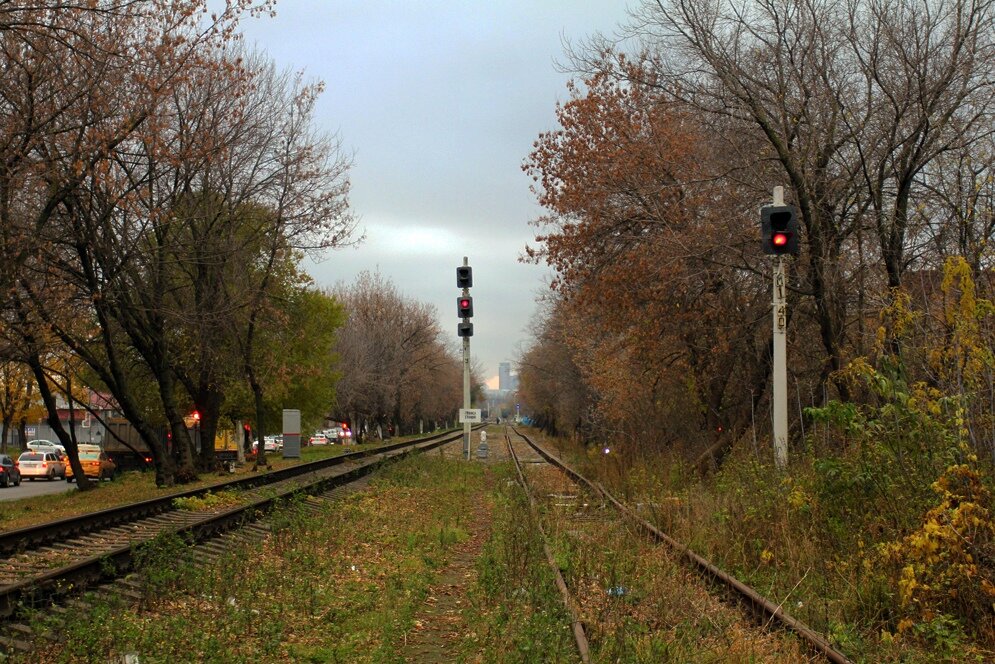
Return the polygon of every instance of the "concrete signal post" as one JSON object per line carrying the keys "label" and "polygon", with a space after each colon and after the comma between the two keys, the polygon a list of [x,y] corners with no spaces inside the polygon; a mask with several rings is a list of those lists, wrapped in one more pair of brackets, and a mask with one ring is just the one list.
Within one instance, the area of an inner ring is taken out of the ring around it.
{"label": "concrete signal post", "polygon": [[470,338],[473,334],[473,325],[470,321],[473,315],[473,302],[469,290],[472,286],[472,269],[468,263],[468,257],[464,257],[462,266],[457,267],[457,287],[462,289],[461,294],[457,299],[458,313],[461,321],[458,325],[458,336],[462,338],[463,362],[463,407],[460,413],[460,420],[463,424],[463,455],[465,459],[470,460],[470,443],[471,423],[470,418],[465,416],[466,411],[470,411],[471,401],[470,374]]}
{"label": "concrete signal post", "polygon": [[786,273],[785,257],[799,254],[799,232],[797,215],[794,207],[784,204],[783,187],[778,186],[773,189],[773,204],[761,208],[761,241],[763,253],[774,257],[772,306],[773,312],[773,358],[772,423],[775,460],[778,467],[783,469],[787,464],[787,439],[788,435],[787,418],[786,341],[787,304],[786,291]]}

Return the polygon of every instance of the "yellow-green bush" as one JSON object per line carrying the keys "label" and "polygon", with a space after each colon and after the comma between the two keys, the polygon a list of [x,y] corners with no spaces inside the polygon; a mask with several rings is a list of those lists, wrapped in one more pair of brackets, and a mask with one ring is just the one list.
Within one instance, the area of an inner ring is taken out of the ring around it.
{"label": "yellow-green bush", "polygon": [[957,616],[958,621],[973,632],[990,636],[995,610],[995,523],[989,506],[992,498],[977,469],[967,464],[950,466],[932,486],[941,501],[926,513],[920,528],[900,540],[881,544],[878,553],[895,590],[898,601],[897,632],[904,632],[919,623],[928,622],[943,614]]}

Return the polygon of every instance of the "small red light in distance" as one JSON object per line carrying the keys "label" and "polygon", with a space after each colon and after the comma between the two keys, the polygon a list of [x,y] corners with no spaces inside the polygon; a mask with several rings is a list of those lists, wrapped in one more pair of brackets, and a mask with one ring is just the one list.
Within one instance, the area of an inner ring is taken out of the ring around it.
{"label": "small red light in distance", "polygon": [[774,233],[772,239],[773,245],[778,246],[784,246],[787,244],[789,237],[787,233]]}
{"label": "small red light in distance", "polygon": [[470,302],[470,300],[465,298],[460,300],[460,307],[465,308],[469,306]]}

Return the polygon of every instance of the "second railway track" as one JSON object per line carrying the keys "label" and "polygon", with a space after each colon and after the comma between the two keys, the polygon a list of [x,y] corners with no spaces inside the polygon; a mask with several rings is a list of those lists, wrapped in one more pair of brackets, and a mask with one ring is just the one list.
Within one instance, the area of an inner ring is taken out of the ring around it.
{"label": "second railway track", "polygon": [[[574,620],[574,629],[582,661],[593,661],[587,651],[597,652],[611,622],[630,621],[637,631],[667,630],[654,615],[641,613],[641,608],[652,604],[663,615],[679,613],[672,609],[673,599],[652,596],[661,588],[637,588],[640,566],[662,553],[669,559],[683,564],[747,610],[745,616],[753,629],[732,623],[725,629],[746,643],[752,657],[759,654],[761,661],[828,661],[838,664],[851,662],[819,634],[786,613],[780,605],[742,583],[667,536],[601,487],[585,478],[523,434],[512,428],[506,436],[509,453],[514,457],[538,511],[544,514],[545,534],[552,550],[548,555],[555,567],[567,569],[561,589]],[[690,586],[676,595],[695,605],[707,624],[715,600],[707,600],[689,590]],[[640,556],[626,557],[627,561],[597,560],[599,551],[606,556],[623,557],[622,546],[642,547]],[[699,655],[729,657],[729,652],[720,654],[713,650]],[[703,638],[729,639],[729,634]]]}

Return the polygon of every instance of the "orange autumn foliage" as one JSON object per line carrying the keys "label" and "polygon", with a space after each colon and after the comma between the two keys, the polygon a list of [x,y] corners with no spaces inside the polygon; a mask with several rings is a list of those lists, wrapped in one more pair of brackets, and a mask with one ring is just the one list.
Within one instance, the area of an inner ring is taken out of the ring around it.
{"label": "orange autumn foliage", "polygon": [[[739,358],[753,355],[758,283],[752,274],[736,268],[735,247],[746,240],[735,189],[710,185],[717,168],[710,138],[689,108],[663,99],[655,82],[643,71],[622,82],[604,70],[570,87],[571,99],[557,108],[561,129],[541,134],[523,168],[532,177],[534,194],[549,213],[536,221],[538,246],[527,249],[527,260],[547,262],[556,272],[553,286],[570,312],[564,318],[562,340],[573,352],[599,415],[614,423],[639,421],[632,434],[658,431],[665,437],[708,443],[723,424],[730,383],[750,376]],[[678,413],[688,426],[678,431],[667,423]],[[639,65],[622,59],[622,65],[637,70]]]}

